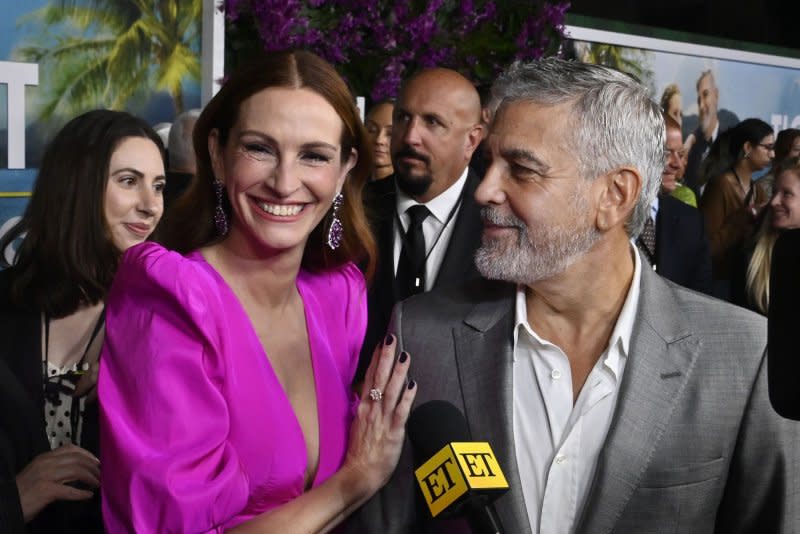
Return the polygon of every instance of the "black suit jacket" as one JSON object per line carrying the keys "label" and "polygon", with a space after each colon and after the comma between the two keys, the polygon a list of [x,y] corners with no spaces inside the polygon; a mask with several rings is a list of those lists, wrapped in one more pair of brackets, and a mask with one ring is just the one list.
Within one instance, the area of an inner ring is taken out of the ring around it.
{"label": "black suit jacket", "polygon": [[[710,148],[710,143],[706,139],[699,124],[694,131],[695,141],[690,150],[688,155],[687,164],[684,176],[685,185],[691,188],[699,199],[701,195],[700,190],[703,184],[703,178],[700,174],[700,167],[703,160],[706,150]],[[735,113],[725,109],[719,109],[717,114],[719,123],[718,135],[739,123],[739,120]]]}
{"label": "black suit jacket", "polygon": [[[395,288],[394,259],[394,226],[397,196],[394,175],[385,179],[372,182],[365,187],[364,202],[378,246],[378,263],[376,273],[368,292],[368,325],[356,376],[357,381],[363,377],[376,345],[385,335],[393,307],[397,300]],[[463,189],[461,206],[452,224],[455,225],[433,287],[437,289],[480,277],[474,262],[474,253],[480,243],[482,228],[480,208],[475,201],[474,194],[480,182],[480,176],[470,169]]]}
{"label": "black suit jacket", "polygon": [[768,368],[769,394],[772,405],[779,414],[790,419],[800,420],[800,362],[796,330],[800,321],[800,229],[783,231],[773,249],[770,279],[770,299],[768,313]]}
{"label": "black suit jacket", "polygon": [[[0,271],[0,461],[5,460],[6,466],[15,476],[37,456],[51,449],[46,436],[41,353],[41,323],[40,314],[20,309],[11,302],[9,296],[9,287],[14,268]],[[100,493],[95,491],[95,497],[88,501],[58,502],[47,506],[27,527],[30,533],[102,533],[103,529],[100,508]],[[84,417],[82,436],[82,446],[98,456],[99,451],[97,402],[87,405]]]}
{"label": "black suit jacket", "polygon": [[713,291],[713,282],[710,249],[704,226],[704,220],[700,211],[671,196],[663,195],[659,197],[659,206],[656,223],[656,260],[657,272],[666,278],[682,286],[711,295]]}

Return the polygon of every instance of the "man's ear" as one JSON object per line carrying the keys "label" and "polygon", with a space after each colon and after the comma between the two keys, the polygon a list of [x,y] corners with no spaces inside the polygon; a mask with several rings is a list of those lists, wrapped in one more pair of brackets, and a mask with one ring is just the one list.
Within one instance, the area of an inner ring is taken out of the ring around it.
{"label": "man's ear", "polygon": [[596,221],[597,228],[601,231],[607,231],[619,225],[624,226],[633,212],[642,190],[643,179],[638,170],[631,167],[623,167],[606,174],[596,179],[599,197]]}
{"label": "man's ear", "polygon": [[465,148],[466,162],[470,160],[474,152],[485,136],[486,127],[481,123],[477,123],[471,127],[468,133]]}
{"label": "man's ear", "polygon": [[211,162],[212,170],[216,179],[224,184],[225,182],[224,167],[222,154],[223,148],[220,143],[219,132],[216,128],[209,132],[207,144]]}

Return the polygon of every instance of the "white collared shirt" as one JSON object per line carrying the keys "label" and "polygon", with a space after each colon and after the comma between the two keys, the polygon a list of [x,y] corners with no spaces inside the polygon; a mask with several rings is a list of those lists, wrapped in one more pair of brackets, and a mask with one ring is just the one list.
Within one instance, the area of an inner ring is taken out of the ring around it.
{"label": "white collared shirt", "polygon": [[605,440],[616,404],[620,384],[627,360],[640,290],[641,261],[636,247],[632,246],[635,267],[631,285],[607,346],[589,375],[573,406],[573,391],[570,366],[567,357],[560,348],[537,335],[532,329],[527,317],[525,287],[519,286],[516,297],[513,357],[513,426],[516,456],[526,509],[533,533],[550,534],[572,533],[582,512],[596,467],[598,457]]}
{"label": "white collared shirt", "polygon": [[[456,182],[436,197],[424,204],[432,213],[424,221],[422,226],[425,239],[427,259],[425,263],[425,291],[429,291],[433,286],[440,267],[444,259],[448,244],[453,231],[460,206],[454,211],[448,222],[448,217],[459,201],[468,173],[468,166]],[[420,203],[398,189],[396,209],[402,228],[398,228],[397,218],[394,223],[394,270],[396,274],[402,247],[403,238],[410,222],[410,217],[406,212],[412,206]]]}

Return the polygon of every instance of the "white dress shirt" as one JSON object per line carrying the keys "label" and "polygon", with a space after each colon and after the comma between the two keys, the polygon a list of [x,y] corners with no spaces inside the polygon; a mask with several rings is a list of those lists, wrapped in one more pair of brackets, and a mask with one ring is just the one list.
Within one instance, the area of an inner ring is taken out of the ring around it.
{"label": "white dress shirt", "polygon": [[[435,198],[424,204],[432,213],[422,223],[425,240],[427,258],[425,264],[425,291],[431,290],[445,255],[449,241],[453,231],[460,206],[453,213],[448,222],[448,217],[460,199],[469,172],[466,167],[458,180]],[[410,222],[410,217],[406,212],[412,206],[420,203],[398,189],[396,208],[402,228],[398,228],[397,218],[394,223],[394,271],[396,276],[404,236]]]}
{"label": "white dress shirt", "polygon": [[631,285],[607,346],[589,375],[574,404],[571,371],[568,359],[562,349],[537,335],[528,321],[524,286],[518,288],[516,299],[513,356],[513,426],[516,457],[527,513],[533,533],[549,534],[572,533],[582,511],[597,464],[597,459],[605,440],[616,404],[619,387],[629,355],[630,342],[640,290],[641,261],[636,246],[631,246],[635,267]]}

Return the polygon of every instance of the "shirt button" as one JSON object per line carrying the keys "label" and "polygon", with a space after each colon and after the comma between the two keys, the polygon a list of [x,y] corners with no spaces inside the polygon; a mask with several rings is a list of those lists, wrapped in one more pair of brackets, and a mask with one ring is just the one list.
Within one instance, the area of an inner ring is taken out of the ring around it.
{"label": "shirt button", "polygon": [[558,465],[565,463],[567,461],[567,457],[563,455],[558,455],[555,460]]}
{"label": "shirt button", "polygon": [[557,380],[561,377],[561,373],[560,370],[556,369],[554,369],[551,371],[551,375],[552,379]]}

